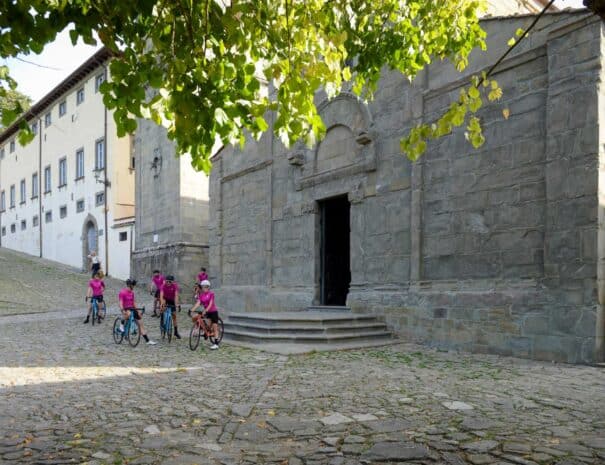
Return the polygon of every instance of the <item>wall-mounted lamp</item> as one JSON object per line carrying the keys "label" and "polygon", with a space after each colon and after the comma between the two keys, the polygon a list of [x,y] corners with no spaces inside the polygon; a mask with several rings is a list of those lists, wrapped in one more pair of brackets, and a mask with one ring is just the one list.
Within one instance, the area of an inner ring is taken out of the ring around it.
{"label": "wall-mounted lamp", "polygon": [[152,170],[154,171],[154,177],[156,177],[160,174],[162,166],[162,157],[160,153],[159,149],[156,148],[154,151],[154,157],[150,165]]}
{"label": "wall-mounted lamp", "polygon": [[100,179],[100,170],[96,170],[94,175],[95,181],[98,183],[100,183],[108,187],[111,186],[111,182],[107,180]]}

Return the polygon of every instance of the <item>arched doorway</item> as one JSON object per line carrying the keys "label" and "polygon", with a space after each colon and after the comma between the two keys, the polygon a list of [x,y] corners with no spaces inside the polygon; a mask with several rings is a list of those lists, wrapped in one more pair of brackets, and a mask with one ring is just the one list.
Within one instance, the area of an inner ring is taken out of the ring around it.
{"label": "arched doorway", "polygon": [[88,215],[84,221],[82,233],[82,267],[86,272],[90,267],[88,256],[91,251],[95,251],[99,256],[98,243],[98,228],[96,220],[93,215]]}

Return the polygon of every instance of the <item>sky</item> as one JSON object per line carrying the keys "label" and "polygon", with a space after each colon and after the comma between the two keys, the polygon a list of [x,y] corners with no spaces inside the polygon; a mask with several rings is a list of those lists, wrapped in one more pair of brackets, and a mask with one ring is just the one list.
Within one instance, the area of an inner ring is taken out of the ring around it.
{"label": "sky", "polygon": [[[41,55],[22,56],[23,59],[34,63],[36,65],[13,59],[4,62],[9,66],[12,77],[16,79],[19,85],[18,90],[32,98],[34,102],[39,100],[56,86],[88,58],[93,55],[101,46],[89,46],[80,42],[76,47],[72,46],[68,33],[65,31],[58,35],[54,42],[46,46]],[[568,7],[577,8],[583,7],[582,0],[555,0],[555,5],[561,9]]]}

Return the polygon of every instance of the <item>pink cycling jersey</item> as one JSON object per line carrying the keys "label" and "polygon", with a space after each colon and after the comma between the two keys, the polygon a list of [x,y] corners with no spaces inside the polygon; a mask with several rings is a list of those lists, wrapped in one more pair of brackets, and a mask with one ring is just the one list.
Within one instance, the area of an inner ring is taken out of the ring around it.
{"label": "pink cycling jersey", "polygon": [[105,286],[103,281],[101,280],[99,280],[93,279],[89,281],[89,286],[92,290],[92,296],[95,297],[102,296]]}
{"label": "pink cycling jersey", "polygon": [[[203,292],[199,294],[199,301],[203,308],[207,310],[209,313],[216,312],[217,308],[214,302],[214,293],[211,291],[206,291],[208,292]],[[207,308],[211,301],[212,301],[212,304],[210,308]]]}
{"label": "pink cycling jersey", "polygon": [[163,284],[164,284],[165,278],[162,274],[160,274],[156,276],[155,275],[152,277],[152,281],[156,289],[159,290],[161,289]]}
{"label": "pink cycling jersey", "polygon": [[164,283],[161,289],[164,299],[167,300],[174,301],[175,299],[176,293],[179,292],[179,287],[177,283],[174,283],[170,284]]}
{"label": "pink cycling jersey", "polygon": [[201,281],[206,280],[208,280],[208,274],[204,272],[200,272],[197,277],[198,279],[198,283],[201,283]]}
{"label": "pink cycling jersey", "polygon": [[123,288],[119,293],[118,297],[120,302],[123,309],[129,309],[135,307],[135,296],[132,290],[128,288]]}

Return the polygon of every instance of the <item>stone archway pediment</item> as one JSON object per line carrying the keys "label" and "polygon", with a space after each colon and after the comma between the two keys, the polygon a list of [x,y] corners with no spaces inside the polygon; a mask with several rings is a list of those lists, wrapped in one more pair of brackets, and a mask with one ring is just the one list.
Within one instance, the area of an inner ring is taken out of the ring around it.
{"label": "stone archway pediment", "polygon": [[324,139],[311,149],[304,149],[298,146],[288,158],[291,164],[302,167],[302,176],[296,181],[296,189],[298,190],[332,180],[374,170],[376,169],[376,151],[374,141],[375,137],[372,128],[372,118],[367,106],[354,95],[347,93],[342,93],[333,99],[322,102],[317,108],[327,129]]}

